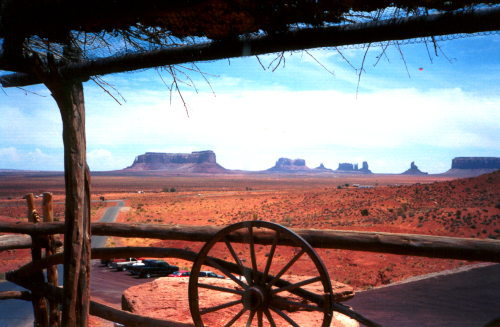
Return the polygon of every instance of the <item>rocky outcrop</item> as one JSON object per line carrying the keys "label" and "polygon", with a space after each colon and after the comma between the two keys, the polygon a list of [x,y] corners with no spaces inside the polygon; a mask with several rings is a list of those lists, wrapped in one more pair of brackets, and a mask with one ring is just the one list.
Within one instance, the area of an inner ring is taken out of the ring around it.
{"label": "rocky outcrop", "polygon": [[410,169],[401,174],[404,175],[425,175],[429,174],[427,172],[423,172],[419,170],[417,166],[416,166],[414,162],[411,162],[411,164]]}
{"label": "rocky outcrop", "polygon": [[372,173],[370,169],[369,171],[369,167],[367,161],[363,161],[362,166],[362,167],[359,171],[366,174],[370,174]]}
{"label": "rocky outcrop", "polygon": [[180,173],[223,173],[228,171],[216,162],[216,156],[213,151],[207,150],[208,151],[203,151],[188,153],[164,153],[148,152],[142,155],[137,156],[131,166],[124,170],[131,171],[171,170]]}
{"label": "rocky outcrop", "polygon": [[323,163],[321,163],[320,166],[319,166],[315,168],[314,169],[314,170],[327,172],[331,172],[334,170],[325,167]]}
{"label": "rocky outcrop", "polygon": [[339,163],[339,167],[336,169],[339,171],[355,171],[354,166],[353,164],[349,163]]}
{"label": "rocky outcrop", "polygon": [[297,159],[293,160],[288,158],[283,158],[282,156],[275,164],[275,166],[267,170],[267,172],[285,172],[302,171],[306,171],[311,169],[307,167],[304,159]]}
{"label": "rocky outcrop", "polygon": [[[186,324],[192,324],[191,314],[189,309],[188,278],[181,278],[163,277],[148,283],[130,287],[122,294],[122,310],[158,319],[168,320]],[[215,307],[215,306],[241,299],[240,295],[227,292],[221,292],[199,287],[198,290],[199,304],[201,308]],[[204,318],[204,324],[212,326],[222,326],[221,320],[227,322],[232,318],[237,315],[242,307],[232,306],[223,310],[217,315],[207,314]],[[333,297],[335,302],[344,302],[354,297],[355,293],[352,287],[332,280]],[[231,280],[227,279],[199,278],[200,283],[231,289],[242,290],[238,285]],[[307,325],[301,321],[300,316],[311,317],[304,313],[307,309],[288,308],[284,305],[283,311],[302,326]],[[302,287],[308,291],[320,294],[324,291],[319,282]],[[282,299],[313,305],[302,298],[287,293]],[[296,277],[297,280],[287,277],[286,280],[293,283],[302,281],[311,277]],[[348,326],[340,322],[331,326]],[[334,320],[341,320],[336,315]]]}
{"label": "rocky outcrop", "polygon": [[451,169],[493,169],[497,170],[500,169],[500,157],[457,157],[452,160],[452,165]]}

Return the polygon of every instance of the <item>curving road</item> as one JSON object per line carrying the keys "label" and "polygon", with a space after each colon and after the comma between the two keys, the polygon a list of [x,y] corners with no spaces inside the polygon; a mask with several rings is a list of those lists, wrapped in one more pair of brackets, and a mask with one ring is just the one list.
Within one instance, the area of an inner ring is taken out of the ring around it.
{"label": "curving road", "polygon": [[[5,327],[32,327],[34,322],[32,303],[20,300],[4,300],[0,302],[0,326]],[[116,206],[108,208],[103,216],[99,221],[102,222],[114,222],[125,203],[121,200],[110,200],[104,202],[117,202]],[[0,282],[0,292],[5,291],[22,291],[26,289],[8,281]],[[92,248],[103,247],[105,246],[107,240],[107,236],[92,236]],[[63,285],[63,266],[58,264],[58,269],[59,285]],[[101,201],[92,201],[96,203]]]}

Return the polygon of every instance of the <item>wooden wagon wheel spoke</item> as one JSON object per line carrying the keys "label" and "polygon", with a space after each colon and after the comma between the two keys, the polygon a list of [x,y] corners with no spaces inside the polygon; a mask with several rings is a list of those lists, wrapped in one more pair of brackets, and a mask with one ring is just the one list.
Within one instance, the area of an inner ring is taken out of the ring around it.
{"label": "wooden wagon wheel spoke", "polygon": [[289,305],[303,308],[316,311],[322,312],[325,310],[324,309],[318,306],[310,305],[303,303],[294,301],[277,299],[273,299],[269,302],[272,304],[285,305]]}
{"label": "wooden wagon wheel spoke", "polygon": [[224,327],[228,327],[233,325],[247,310],[246,308],[242,308],[238,313],[238,314],[233,317]]}
{"label": "wooden wagon wheel spoke", "polygon": [[226,303],[200,311],[200,315],[202,315],[213,312],[230,307],[238,304],[242,303],[242,300],[235,300],[237,301],[233,301]]}
{"label": "wooden wagon wheel spoke", "polygon": [[241,262],[241,261],[237,255],[229,241],[225,238],[224,241],[230,253],[234,259],[236,263],[240,269],[241,274],[243,274],[244,270],[244,268]]}
{"label": "wooden wagon wheel spoke", "polygon": [[263,314],[262,309],[259,309],[257,312],[258,323],[258,327],[263,327]]}
{"label": "wooden wagon wheel spoke", "polygon": [[[233,316],[225,326],[263,326],[266,319],[271,327],[284,325],[300,326],[284,311],[280,311],[284,307],[297,312],[297,308],[301,309],[298,314],[322,313],[322,323],[318,323],[317,327],[329,327],[333,316],[333,298],[329,276],[321,260],[311,246],[298,235],[280,225],[263,221],[247,221],[228,226],[216,234],[201,250],[194,262],[189,282],[189,302],[193,321],[196,327],[201,327],[207,325],[220,325],[219,313],[214,312],[225,309],[224,314]],[[230,280],[211,283],[206,282],[200,283],[197,277],[203,266],[210,266],[227,276]],[[302,281],[297,281],[297,277],[293,276],[291,268],[301,258],[306,260],[300,264],[313,265],[316,270],[306,269],[313,275]],[[287,291],[302,299],[296,301],[282,300],[277,294]],[[301,288],[320,281],[322,288],[316,287],[314,291]],[[264,235],[270,235],[274,234],[269,243],[260,243]],[[200,303],[213,303],[213,307],[200,310]],[[247,284],[240,280],[235,276],[239,273],[245,276]],[[277,324],[270,311],[271,310],[281,317]],[[263,246],[257,248],[255,244],[262,244],[269,247],[269,251],[263,250]],[[259,264],[266,262],[263,271],[259,271]],[[278,247],[283,240],[288,245],[284,248]],[[220,296],[212,296],[211,291],[220,292]],[[273,264],[274,257],[277,252],[279,259]],[[248,251],[242,257],[242,250]],[[225,246],[215,246],[223,242]],[[290,246],[295,247],[291,254]],[[223,301],[227,303],[220,304],[216,301]],[[307,303],[299,302],[306,299]],[[225,261],[229,256],[231,261]],[[224,283],[230,283],[226,287]]]}
{"label": "wooden wagon wheel spoke", "polygon": [[264,284],[267,279],[267,278],[272,261],[273,260],[277,244],[279,239],[280,233],[279,229],[277,232],[276,230],[275,236],[273,240],[273,243],[270,250],[263,276],[262,277],[261,282],[261,286],[264,286]]}
{"label": "wooden wagon wheel spoke", "polygon": [[274,307],[270,307],[271,310],[277,313],[277,314],[291,325],[294,327],[300,327],[300,325],[299,325],[288,316],[280,310]]}
{"label": "wooden wagon wheel spoke", "polygon": [[240,272],[240,275],[243,275],[247,281],[249,283],[250,283],[251,277],[250,272],[249,274],[248,268],[245,268],[242,263],[239,257],[238,257],[231,244],[227,239],[228,238],[224,238],[224,241],[231,255],[234,259],[239,268]]}
{"label": "wooden wagon wheel spoke", "polygon": [[321,277],[317,277],[306,280],[280,288],[278,289],[274,289],[269,292],[270,295],[272,295],[285,291],[289,291],[306,285],[311,284],[316,282],[321,281]]}
{"label": "wooden wagon wheel spoke", "polygon": [[243,288],[246,289],[248,289],[248,285],[246,284],[242,281],[237,278],[232,274],[224,268],[222,267],[213,260],[211,258],[207,257],[205,260],[213,267],[218,269],[219,270],[225,275],[231,279]]}
{"label": "wooden wagon wheel spoke", "polygon": [[305,252],[305,250],[303,249],[296,255],[295,255],[293,259],[284,267],[281,270],[273,279],[267,286],[267,289],[270,290],[271,288],[281,277]]}
{"label": "wooden wagon wheel spoke", "polygon": [[251,324],[254,317],[256,313],[256,310],[251,310],[249,317],[246,324],[247,327],[251,327]]}
{"label": "wooden wagon wheel spoke", "polygon": [[244,291],[222,287],[218,286],[201,283],[198,283],[198,287],[200,287],[204,288],[218,291],[223,292],[231,293],[241,295],[245,294],[244,293]]}
{"label": "wooden wagon wheel spoke", "polygon": [[248,229],[249,233],[249,243],[250,247],[251,259],[253,274],[253,283],[251,284],[259,284],[258,275],[258,269],[256,259],[254,244],[253,233],[253,227],[249,225]]}
{"label": "wooden wagon wheel spoke", "polygon": [[277,327],[268,308],[266,308],[263,310],[266,317],[271,326],[272,327]]}

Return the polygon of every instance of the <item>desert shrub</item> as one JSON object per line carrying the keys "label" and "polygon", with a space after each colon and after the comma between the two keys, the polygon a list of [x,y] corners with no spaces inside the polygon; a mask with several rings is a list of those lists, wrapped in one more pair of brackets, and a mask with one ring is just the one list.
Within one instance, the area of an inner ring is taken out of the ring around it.
{"label": "desert shrub", "polygon": [[497,239],[498,236],[490,234],[488,236],[489,239]]}
{"label": "desert shrub", "polygon": [[369,213],[368,209],[365,209],[361,210],[361,215],[364,216],[368,216],[369,214]]}
{"label": "desert shrub", "polygon": [[0,273],[0,280],[5,280],[5,274],[1,272]]}
{"label": "desert shrub", "polygon": [[495,229],[494,231],[495,233],[500,234],[500,229]]}
{"label": "desert shrub", "polygon": [[170,187],[170,192],[176,192],[176,189],[172,187],[171,189]]}
{"label": "desert shrub", "polygon": [[344,186],[349,187],[349,184],[347,183],[344,184],[346,185]]}
{"label": "desert shrub", "polygon": [[408,203],[403,203],[402,202],[401,207],[404,211],[407,211],[408,207]]}
{"label": "desert shrub", "polygon": [[495,208],[500,209],[500,202],[499,202],[495,204]]}
{"label": "desert shrub", "polygon": [[165,187],[161,190],[164,192],[169,192],[169,188],[167,187]]}
{"label": "desert shrub", "polygon": [[460,216],[461,214],[461,210],[456,210],[456,216]]}
{"label": "desert shrub", "polygon": [[394,210],[393,208],[389,208],[388,211],[392,213]]}
{"label": "desert shrub", "polygon": [[420,222],[417,226],[418,228],[423,227],[423,224],[421,223]]}
{"label": "desert shrub", "polygon": [[259,219],[258,218],[258,214],[256,213],[255,213],[252,215],[252,219],[255,220]]}
{"label": "desert shrub", "polygon": [[400,216],[404,213],[403,207],[402,209],[401,207],[397,209],[397,215]]}
{"label": "desert shrub", "polygon": [[416,214],[412,211],[410,211],[408,215],[410,216],[408,217],[414,217],[415,215]]}
{"label": "desert shrub", "polygon": [[476,229],[478,227],[474,224],[473,224],[469,227],[472,229]]}
{"label": "desert shrub", "polygon": [[342,187],[343,186],[339,185],[338,184],[337,189],[342,189]]}

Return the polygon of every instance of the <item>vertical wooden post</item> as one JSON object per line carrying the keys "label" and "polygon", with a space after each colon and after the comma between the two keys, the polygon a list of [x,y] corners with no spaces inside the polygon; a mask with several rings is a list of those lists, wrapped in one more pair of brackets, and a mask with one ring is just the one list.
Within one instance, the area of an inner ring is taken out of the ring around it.
{"label": "vertical wooden post", "polygon": [[[33,58],[32,67],[34,74],[48,87],[60,110],[63,126],[64,161],[66,194],[64,249],[64,289],[61,325],[67,327],[82,327],[87,326],[89,310],[90,290],[90,256],[91,240],[90,217],[90,173],[86,161],[85,109],[84,104],[83,83],[78,80],[62,80],[53,56],[49,52],[46,64],[34,54]],[[65,57],[78,61],[81,55],[69,45],[64,50]]]}
{"label": "vertical wooden post", "polygon": [[[47,303],[45,298],[33,295],[32,303],[33,305],[35,321],[35,327],[49,327],[49,318],[47,308]],[[26,198],[28,209],[28,221],[34,223],[39,222],[40,218],[36,210],[33,194],[30,193],[25,196]],[[31,249],[33,261],[41,260],[42,256],[42,250],[40,246],[39,237],[35,236],[32,236],[32,249]],[[42,270],[35,273],[34,274],[32,282],[37,285],[41,287],[45,281],[45,277]]]}
{"label": "vertical wooden post", "polygon": [[[53,200],[52,193],[45,192],[47,193],[43,193],[43,222],[53,222]],[[51,300],[49,300],[49,319],[51,327],[60,327],[60,319],[61,317],[59,307],[59,302]],[[58,277],[57,266],[50,266],[47,270],[47,279],[49,283],[55,286],[58,286]],[[54,235],[47,236],[48,246],[46,249],[46,256],[48,256],[56,253],[55,240]]]}

